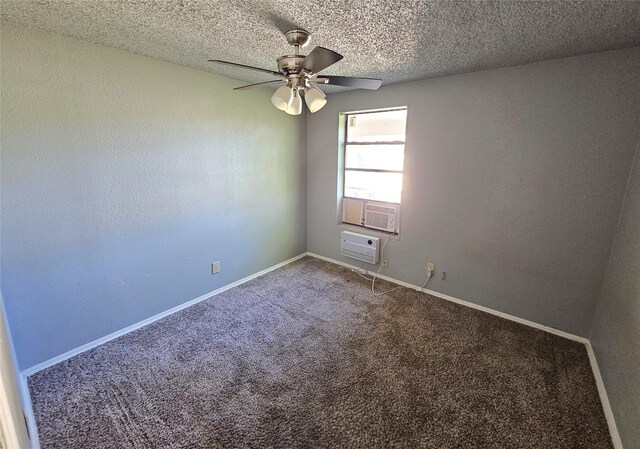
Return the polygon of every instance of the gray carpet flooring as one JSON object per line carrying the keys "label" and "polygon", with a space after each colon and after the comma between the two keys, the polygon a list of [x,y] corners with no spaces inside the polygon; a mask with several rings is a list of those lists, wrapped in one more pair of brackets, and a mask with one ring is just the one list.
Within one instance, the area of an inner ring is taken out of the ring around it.
{"label": "gray carpet flooring", "polygon": [[28,380],[43,448],[439,448],[612,448],[585,346],[578,343],[405,288],[381,297],[371,296],[369,283],[347,269],[316,259],[307,257],[33,375]]}

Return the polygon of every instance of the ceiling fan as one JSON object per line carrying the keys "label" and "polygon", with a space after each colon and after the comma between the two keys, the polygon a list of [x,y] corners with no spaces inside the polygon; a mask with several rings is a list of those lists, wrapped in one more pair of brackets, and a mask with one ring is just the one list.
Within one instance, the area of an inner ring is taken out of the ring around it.
{"label": "ceiling fan", "polygon": [[277,60],[278,71],[274,71],[221,60],[207,60],[211,62],[262,72],[279,77],[280,79],[252,84],[235,88],[234,90],[243,90],[258,86],[285,83],[276,90],[271,99],[275,107],[291,115],[300,115],[302,111],[302,99],[303,95],[309,111],[313,113],[321,109],[327,102],[325,95],[319,88],[317,84],[323,84],[374,90],[378,89],[383,82],[379,79],[349,77],[318,74],[323,70],[341,60],[343,56],[331,50],[317,46],[307,55],[300,54],[300,48],[307,46],[310,40],[310,33],[304,30],[296,29],[284,33],[288,43],[295,48],[294,54],[281,56]]}

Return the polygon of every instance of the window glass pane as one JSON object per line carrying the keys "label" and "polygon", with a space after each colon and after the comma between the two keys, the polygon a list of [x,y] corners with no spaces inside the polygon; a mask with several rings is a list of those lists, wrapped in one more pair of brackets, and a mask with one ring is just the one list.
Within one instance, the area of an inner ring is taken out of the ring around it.
{"label": "window glass pane", "polygon": [[352,168],[371,169],[392,170],[403,171],[404,145],[346,145],[345,162],[346,169]]}
{"label": "window glass pane", "polygon": [[347,142],[372,142],[405,141],[406,121],[407,109],[402,110],[380,111],[382,112],[355,114],[349,114],[347,121]]}
{"label": "window glass pane", "polygon": [[348,197],[359,198],[387,202],[400,203],[402,184],[402,173],[359,172],[359,171],[345,170],[345,190],[344,195]]}

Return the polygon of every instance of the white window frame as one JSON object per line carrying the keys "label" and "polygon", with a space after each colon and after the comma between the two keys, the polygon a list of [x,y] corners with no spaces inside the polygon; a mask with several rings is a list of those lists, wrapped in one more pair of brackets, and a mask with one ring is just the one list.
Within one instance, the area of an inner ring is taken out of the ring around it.
{"label": "white window frame", "polygon": [[[401,141],[365,142],[348,142],[348,121],[350,116],[355,116],[372,113],[377,113],[398,110],[407,110],[408,115],[408,106],[400,106],[361,111],[345,112],[340,114],[339,138],[340,148],[339,168],[340,182],[340,197],[338,221],[339,225],[346,226],[352,226],[389,235],[399,235],[400,229],[400,217],[402,209],[402,195],[400,203],[360,198],[350,197],[345,194],[346,174],[346,145],[397,145],[402,144],[406,154],[406,134],[408,118],[405,122],[405,139]],[[391,232],[369,227],[364,225],[364,210],[367,203],[383,205],[396,206],[398,210],[396,221],[395,231]],[[359,224],[344,221],[345,208],[344,208],[345,200],[362,201],[362,208],[361,223]],[[391,173],[402,173],[404,183],[404,163],[402,170],[362,169],[348,169],[353,171]]]}

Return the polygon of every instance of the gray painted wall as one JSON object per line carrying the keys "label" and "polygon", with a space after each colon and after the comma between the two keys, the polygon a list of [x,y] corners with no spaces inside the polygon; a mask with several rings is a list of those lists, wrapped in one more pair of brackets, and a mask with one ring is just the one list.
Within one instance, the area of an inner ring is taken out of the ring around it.
{"label": "gray painted wall", "polygon": [[[304,252],[306,243],[305,118],[278,113],[269,102],[270,90],[232,91],[240,82],[98,45],[2,23],[2,138],[2,288],[20,367],[24,369]],[[210,262],[221,260],[221,274],[210,275]]]}
{"label": "gray painted wall", "polygon": [[[0,269],[0,422],[0,448],[4,447],[17,446],[16,449],[26,449],[30,447],[29,436],[25,421],[24,406],[29,394],[23,390],[19,380],[20,373],[18,368],[16,356],[11,333],[8,325],[2,292],[2,278]],[[2,173],[1,166],[2,160],[1,155],[2,147],[0,144],[0,211],[1,209],[1,185]],[[0,213],[0,233],[2,228],[2,217]],[[2,253],[2,247],[0,238],[0,256]],[[2,111],[0,106],[0,129]]]}
{"label": "gray painted wall", "polygon": [[[514,67],[388,86],[374,92],[355,91],[330,95],[327,107],[307,118],[307,247],[310,252],[358,264],[339,255],[339,233],[346,228],[338,224],[338,113],[403,105],[409,105],[401,233],[400,240],[390,240],[386,252],[390,267],[381,273],[418,285],[424,281],[427,261],[435,261],[437,273],[427,288],[582,336],[587,336],[613,239],[640,124],[640,47]],[[440,279],[442,269],[448,274],[445,282]]]}
{"label": "gray painted wall", "polygon": [[602,290],[590,336],[616,420],[617,425],[625,448],[640,448],[640,442],[640,147],[636,152],[634,167],[630,178],[611,258],[605,277]]}

